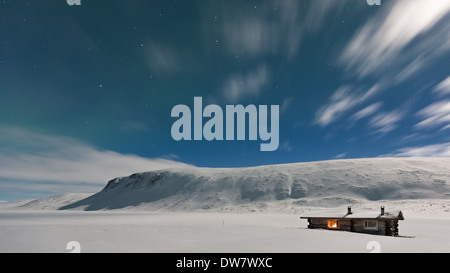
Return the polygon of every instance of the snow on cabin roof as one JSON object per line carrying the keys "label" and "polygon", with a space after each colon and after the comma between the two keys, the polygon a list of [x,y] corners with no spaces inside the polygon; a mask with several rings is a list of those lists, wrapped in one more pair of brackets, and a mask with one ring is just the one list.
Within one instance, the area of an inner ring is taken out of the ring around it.
{"label": "snow on cabin roof", "polygon": [[404,220],[403,213],[399,210],[394,211],[385,211],[383,215],[380,211],[376,212],[374,211],[354,212],[350,213],[329,212],[331,211],[325,212],[319,212],[313,213],[299,217],[302,219],[315,218],[319,218],[342,219],[393,219]]}

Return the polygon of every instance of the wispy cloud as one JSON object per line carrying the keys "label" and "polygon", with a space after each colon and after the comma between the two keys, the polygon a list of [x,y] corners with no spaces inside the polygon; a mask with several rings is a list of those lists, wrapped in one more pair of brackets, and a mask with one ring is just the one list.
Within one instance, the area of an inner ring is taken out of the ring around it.
{"label": "wispy cloud", "polygon": [[384,134],[389,132],[393,130],[397,127],[397,123],[402,119],[404,115],[403,111],[397,110],[393,110],[395,111],[388,112],[384,112],[377,114],[370,120],[369,124],[375,131],[375,133],[379,133]]}
{"label": "wispy cloud", "polygon": [[415,127],[420,129],[429,128],[440,126],[444,126],[445,130],[450,124],[450,100],[441,101],[435,102],[424,108],[418,112],[418,115],[424,119],[420,122],[415,125]]}
{"label": "wispy cloud", "polygon": [[145,51],[146,63],[150,69],[154,73],[160,74],[175,73],[181,71],[183,67],[183,62],[177,50],[169,45],[158,44],[152,41],[148,41],[145,43],[141,44],[141,46]]}
{"label": "wispy cloud", "polygon": [[293,148],[289,140],[286,140],[279,144],[279,149],[284,151],[291,152]]}
{"label": "wispy cloud", "polygon": [[337,155],[333,158],[338,159],[346,158],[344,157],[348,154],[346,153],[342,153]]}
{"label": "wispy cloud", "polygon": [[[234,55],[242,55],[258,57],[264,54],[272,54],[280,52],[285,52],[287,56],[293,56],[299,47],[302,34],[302,25],[299,20],[301,20],[299,5],[299,1],[287,0],[282,1],[273,1],[263,2],[259,5],[254,6],[253,12],[240,12],[235,9],[231,10],[224,15],[223,34],[223,38],[228,52]],[[272,12],[277,9],[276,13]]]}
{"label": "wispy cloud", "polygon": [[[284,59],[288,62],[296,56],[300,49],[302,40],[308,35],[318,32],[327,16],[338,13],[345,6],[335,1],[321,0],[311,1],[307,6],[296,0],[276,0],[255,2],[254,6],[249,6],[245,9],[233,7],[233,4],[227,3],[223,8],[223,13],[221,17],[221,27],[218,34],[222,37],[220,41],[224,46],[226,53],[236,58],[255,60],[272,56]],[[226,99],[232,103],[246,97],[256,97],[268,83],[268,77],[272,71],[266,66],[253,67],[242,73],[242,63],[240,63],[239,72],[230,73],[224,81],[223,90]],[[213,27],[207,27],[208,31]]]}
{"label": "wispy cloud", "polygon": [[[429,1],[413,0],[399,0],[383,4],[379,11],[357,30],[338,56],[338,62],[347,70],[349,75],[354,76],[356,82],[361,80],[376,79],[374,86],[374,94],[383,90],[387,90],[396,84],[403,82],[422,71],[435,60],[450,51],[448,24],[450,20],[450,2],[445,0],[433,0]],[[376,133],[385,134],[395,129],[406,114],[405,108],[388,112],[380,112],[381,103],[374,103],[362,109],[360,105],[368,102],[369,92],[364,96],[360,95],[356,92],[342,92],[341,87],[316,114],[315,123],[324,126],[341,119],[344,115],[356,110],[350,120],[356,121],[371,116],[368,125]],[[439,122],[444,124],[446,117],[437,112],[436,108],[441,108],[442,104],[431,106],[418,114],[426,119],[416,127],[424,127]],[[446,80],[436,86],[436,92],[445,93],[449,84]]]}
{"label": "wispy cloud", "polygon": [[393,153],[385,155],[384,156],[413,157],[450,157],[450,142],[445,143],[437,144],[423,146],[419,147],[411,147],[403,148],[398,150]]}
{"label": "wispy cloud", "polygon": [[434,90],[436,92],[441,95],[445,95],[450,94],[450,76],[448,77],[437,85]]}
{"label": "wispy cloud", "polygon": [[[248,59],[257,59],[264,58],[270,55],[276,55],[288,58],[295,55],[299,48],[302,35],[302,27],[299,2],[294,0],[278,0],[256,3],[252,8],[251,12],[229,7],[229,3],[223,8],[222,23],[222,28],[219,30],[226,53],[234,57],[236,56]],[[253,98],[258,97],[263,89],[267,86],[270,73],[267,65],[263,64],[248,68],[243,73],[241,64],[236,72],[232,72],[225,78],[222,89],[222,94],[226,101],[235,103],[244,98]]]}
{"label": "wispy cloud", "polygon": [[305,35],[318,31],[322,25],[324,20],[329,14],[338,12],[343,5],[335,1],[319,0],[312,1],[306,6],[302,5],[302,1],[292,0],[276,0],[260,2],[253,7],[253,11],[233,9],[227,10],[225,7],[223,30],[223,39],[229,53],[233,55],[244,55],[258,57],[264,54],[281,54],[289,58],[295,56],[301,45],[301,42]]}
{"label": "wispy cloud", "polygon": [[268,72],[265,65],[260,65],[259,67],[244,74],[242,73],[236,73],[230,76],[225,82],[223,86],[223,95],[226,100],[233,103],[237,102],[243,98],[253,97],[257,97],[261,91],[268,82],[269,78]]}
{"label": "wispy cloud", "polygon": [[224,40],[229,51],[232,55],[241,55],[245,54],[256,55],[273,52],[275,52],[278,45],[278,37],[273,37],[278,35],[273,26],[268,22],[259,18],[237,18],[237,21],[230,21],[224,24]]}
{"label": "wispy cloud", "polygon": [[[388,3],[384,4],[378,15],[373,17],[362,27],[359,30],[350,41],[340,56],[340,60],[345,66],[349,70],[361,77],[365,77],[381,71],[390,64],[397,64],[399,69],[406,66],[406,70],[400,75],[404,79],[418,71],[429,55],[434,54],[448,50],[449,43],[447,42],[449,35],[447,28],[448,24],[442,23],[440,30],[431,33],[431,30],[443,20],[450,11],[450,1],[444,0],[433,0],[429,1],[415,0],[399,0],[390,4]],[[412,42],[418,37],[425,34],[434,35],[443,35],[448,38],[430,39],[424,39],[417,43],[411,46]]]}
{"label": "wispy cloud", "polygon": [[293,101],[292,97],[287,97],[289,98],[284,99],[282,103],[281,102],[280,111],[283,113],[287,111],[288,111],[288,110],[291,106]]}
{"label": "wispy cloud", "polygon": [[[177,167],[192,167],[194,166],[175,161],[161,158],[144,158],[139,156],[122,154],[112,151],[99,149],[86,143],[75,139],[44,134],[16,127],[0,127],[0,142],[6,145],[0,147],[0,181],[8,181],[10,191],[16,185],[18,190],[24,190],[24,185],[28,185],[29,189],[38,190],[38,186],[47,188],[50,184],[52,189],[68,189],[72,190],[76,187],[78,192],[90,191],[96,187],[101,189],[109,179],[121,176],[127,176],[133,173],[161,169]],[[1,188],[6,187],[6,183],[2,182]]]}
{"label": "wispy cloud", "polygon": [[373,104],[372,104],[355,113],[352,117],[353,120],[359,120],[363,118],[367,117],[374,114],[377,110],[379,110],[383,103],[382,102],[378,102]]}
{"label": "wispy cloud", "polygon": [[378,85],[373,86],[367,91],[361,94],[359,91],[355,91],[353,87],[344,85],[338,88],[329,99],[328,103],[324,105],[316,112],[315,123],[323,127],[328,125],[333,122],[339,119],[346,113],[358,105],[362,103],[375,95],[380,89]]}

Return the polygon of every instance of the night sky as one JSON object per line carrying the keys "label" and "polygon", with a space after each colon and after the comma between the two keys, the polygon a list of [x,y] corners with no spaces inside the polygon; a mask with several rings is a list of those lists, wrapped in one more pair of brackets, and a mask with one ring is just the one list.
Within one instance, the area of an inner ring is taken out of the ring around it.
{"label": "night sky", "polygon": [[[267,1],[209,0],[81,0],[81,5],[69,6],[65,0],[42,1],[0,0],[0,199],[11,200],[40,197],[67,192],[96,192],[112,178],[166,167],[238,167],[335,159],[389,156],[450,156],[450,0],[382,0],[380,6],[369,6],[365,0],[273,0]],[[172,124],[178,119],[171,117],[171,109],[178,104],[188,105],[193,112],[194,97],[202,97],[204,106],[217,104],[225,111],[225,105],[279,105],[279,147],[275,152],[260,151],[261,140],[209,141],[175,141],[171,135]]]}

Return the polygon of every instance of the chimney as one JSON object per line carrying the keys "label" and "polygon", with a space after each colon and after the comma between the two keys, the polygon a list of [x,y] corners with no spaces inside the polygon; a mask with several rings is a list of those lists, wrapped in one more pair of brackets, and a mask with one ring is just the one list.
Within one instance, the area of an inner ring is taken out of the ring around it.
{"label": "chimney", "polygon": [[348,209],[347,214],[352,214],[351,207],[352,206],[348,206]]}
{"label": "chimney", "polygon": [[385,213],[385,207],[383,206],[381,206],[381,215],[384,215]]}

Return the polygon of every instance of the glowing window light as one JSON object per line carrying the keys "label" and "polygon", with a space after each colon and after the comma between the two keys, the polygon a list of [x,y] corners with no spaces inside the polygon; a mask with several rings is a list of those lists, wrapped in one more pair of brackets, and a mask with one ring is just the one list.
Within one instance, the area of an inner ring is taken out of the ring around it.
{"label": "glowing window light", "polygon": [[334,229],[338,228],[338,221],[336,220],[328,220],[328,228],[330,228]]}

